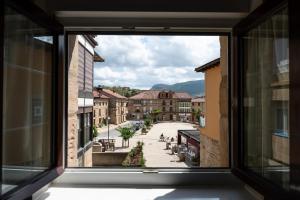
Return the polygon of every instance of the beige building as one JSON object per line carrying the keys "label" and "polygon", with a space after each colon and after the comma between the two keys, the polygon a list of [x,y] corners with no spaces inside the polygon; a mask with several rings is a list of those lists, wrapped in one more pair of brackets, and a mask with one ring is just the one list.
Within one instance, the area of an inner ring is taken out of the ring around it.
{"label": "beige building", "polygon": [[191,121],[191,101],[192,97],[188,94],[184,92],[163,91],[155,90],[147,90],[140,93],[129,98],[128,109],[128,118],[136,120],[140,120],[144,118],[148,115],[153,115],[154,112],[159,110],[160,112],[154,116],[155,120],[166,121]]}
{"label": "beige building", "polygon": [[99,95],[106,95],[104,96],[108,97],[108,113],[110,118],[110,122],[108,123],[115,124],[120,124],[127,121],[127,119],[126,117],[128,112],[127,107],[127,103],[128,101],[126,97],[119,94],[113,91],[99,87],[97,87],[96,90],[98,91]]}
{"label": "beige building", "polygon": [[95,61],[101,62],[105,61],[93,50],[97,44],[92,35],[69,35],[68,40],[69,51],[68,53],[69,57],[68,78],[68,150],[67,163],[68,167],[92,167],[92,142],[93,104],[93,70]]}
{"label": "beige building", "polygon": [[199,119],[203,120],[204,119],[205,111],[205,96],[200,96],[202,97],[194,97],[191,102],[192,102],[192,120],[194,123],[198,123],[201,125],[202,124],[198,122],[201,120]]}
{"label": "beige building", "polygon": [[94,90],[93,93],[94,98],[93,115],[93,123],[97,128],[102,126],[107,123],[108,111],[109,99],[110,98],[105,95],[100,93],[96,90]]}
{"label": "beige building", "polygon": [[220,37],[221,53],[221,58],[216,59],[206,64],[196,68],[195,71],[204,73],[205,79],[205,111],[204,115],[205,123],[199,128],[201,141],[200,142],[200,167],[228,167],[228,114],[227,89],[227,37]]}

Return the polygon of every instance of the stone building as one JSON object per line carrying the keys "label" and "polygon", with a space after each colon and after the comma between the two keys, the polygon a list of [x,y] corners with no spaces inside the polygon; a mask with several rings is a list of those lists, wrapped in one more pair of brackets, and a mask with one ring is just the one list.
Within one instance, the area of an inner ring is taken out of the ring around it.
{"label": "stone building", "polygon": [[195,123],[199,123],[200,119],[198,118],[203,117],[204,117],[205,113],[205,96],[200,96],[202,97],[194,97],[191,102],[192,102],[192,121]]}
{"label": "stone building", "polygon": [[98,91],[99,95],[103,95],[107,97],[108,97],[108,113],[110,118],[110,122],[109,123],[115,124],[117,125],[127,121],[127,117],[126,119],[128,111],[127,108],[127,101],[128,101],[126,97],[119,94],[115,92],[108,89],[100,88],[102,87],[97,87],[96,90]]}
{"label": "stone building", "polygon": [[147,90],[140,93],[129,98],[128,107],[128,118],[136,120],[140,120],[144,118],[148,115],[153,115],[154,111],[159,111],[157,115],[155,115],[155,119],[162,121],[191,121],[191,101],[192,97],[188,94],[184,92],[163,91],[155,90]]}
{"label": "stone building", "polygon": [[200,136],[201,140],[200,145],[200,167],[228,167],[229,163],[228,156],[228,99],[227,95],[228,91],[227,77],[227,73],[228,41],[227,37],[220,37],[220,41],[221,51],[220,53],[221,57],[210,62],[195,69],[196,72],[200,72],[204,73],[205,77],[205,111],[204,115],[205,119],[205,126],[200,126]]}
{"label": "stone building", "polygon": [[92,167],[92,132],[93,98],[93,72],[94,62],[101,62],[105,61],[93,50],[97,44],[92,35],[69,35],[68,40],[69,51],[68,53],[69,57],[68,76],[68,144],[68,158],[67,163],[68,167]]}
{"label": "stone building", "polygon": [[107,123],[108,113],[109,97],[103,94],[104,93],[99,93],[98,90],[94,90],[93,93],[94,98],[93,115],[93,123],[97,128]]}

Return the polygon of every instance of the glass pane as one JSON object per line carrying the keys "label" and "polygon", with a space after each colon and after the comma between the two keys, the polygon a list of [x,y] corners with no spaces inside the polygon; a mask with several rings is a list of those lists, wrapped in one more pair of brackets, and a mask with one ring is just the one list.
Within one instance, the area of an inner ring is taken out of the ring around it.
{"label": "glass pane", "polygon": [[2,156],[3,160],[2,183],[2,193],[5,193],[25,181],[51,167],[52,162],[51,153],[51,125],[52,91],[52,65],[53,37],[45,30],[22,15],[18,14],[13,9],[5,8],[4,54],[3,107],[3,143]]}
{"label": "glass pane", "polygon": [[280,185],[287,186],[289,179],[289,64],[288,11],[285,7],[283,10],[275,14],[257,27],[248,32],[244,39],[244,57],[245,61],[244,76],[244,130],[246,135],[245,140],[245,165],[262,176],[272,180]]}

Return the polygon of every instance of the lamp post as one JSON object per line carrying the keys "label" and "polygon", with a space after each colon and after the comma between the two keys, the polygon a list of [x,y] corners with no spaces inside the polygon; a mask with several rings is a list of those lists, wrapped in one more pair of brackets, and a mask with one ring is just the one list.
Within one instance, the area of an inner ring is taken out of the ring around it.
{"label": "lamp post", "polygon": [[107,121],[108,131],[108,143],[109,141],[109,123],[110,117],[107,117]]}

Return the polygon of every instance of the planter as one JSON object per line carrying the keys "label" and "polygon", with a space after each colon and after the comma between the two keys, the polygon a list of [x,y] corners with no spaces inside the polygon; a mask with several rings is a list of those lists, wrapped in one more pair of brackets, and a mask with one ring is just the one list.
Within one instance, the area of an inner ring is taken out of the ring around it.
{"label": "planter", "polygon": [[138,142],[137,146],[131,149],[131,150],[127,155],[125,159],[122,163],[122,166],[127,167],[144,167],[145,163],[145,160],[143,156],[143,143],[139,142]]}

